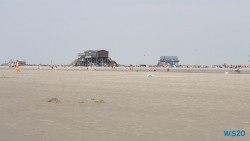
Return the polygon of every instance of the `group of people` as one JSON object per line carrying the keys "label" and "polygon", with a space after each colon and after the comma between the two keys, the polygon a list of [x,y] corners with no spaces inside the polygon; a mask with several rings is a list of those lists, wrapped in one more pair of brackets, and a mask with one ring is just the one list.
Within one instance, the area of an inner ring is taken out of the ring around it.
{"label": "group of people", "polygon": [[18,60],[15,62],[13,62],[9,64],[9,68],[15,68],[17,73],[21,72],[20,67],[20,62]]}
{"label": "group of people", "polygon": [[130,71],[134,71],[134,66],[130,64],[129,66],[125,66],[124,69],[130,72]]}
{"label": "group of people", "polygon": [[[128,72],[133,71],[134,71],[134,67],[133,65],[128,65],[130,66],[125,67],[125,70],[130,71]],[[157,70],[156,67],[157,66],[150,66],[149,69],[149,71],[153,72],[151,71],[155,72]],[[136,71],[138,72],[139,71],[138,68],[135,68]],[[168,70],[169,72],[169,67]]]}
{"label": "group of people", "polygon": [[93,66],[95,65],[91,64],[87,67],[87,71],[93,71]]}
{"label": "group of people", "polygon": [[154,71],[155,73],[156,69],[156,66],[151,66],[150,68],[149,66],[149,71]]}

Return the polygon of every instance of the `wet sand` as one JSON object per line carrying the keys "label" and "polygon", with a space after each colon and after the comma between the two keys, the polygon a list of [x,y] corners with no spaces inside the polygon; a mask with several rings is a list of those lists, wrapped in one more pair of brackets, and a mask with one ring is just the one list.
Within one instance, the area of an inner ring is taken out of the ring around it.
{"label": "wet sand", "polygon": [[[18,75],[14,70],[0,69],[0,141],[102,141],[167,141],[219,141],[250,140],[250,74],[242,74],[206,73],[198,73],[152,72],[154,78],[147,78],[146,76],[149,72],[102,71],[95,71],[91,72],[83,71],[36,70],[23,70]],[[224,137],[224,130],[231,130],[246,130],[246,137]],[[57,98],[60,102],[47,102],[53,98]]]}

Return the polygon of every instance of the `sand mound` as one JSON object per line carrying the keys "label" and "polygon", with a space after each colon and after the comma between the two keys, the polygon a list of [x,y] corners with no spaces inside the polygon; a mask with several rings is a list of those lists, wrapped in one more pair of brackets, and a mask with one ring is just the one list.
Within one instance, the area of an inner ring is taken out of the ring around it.
{"label": "sand mound", "polygon": [[48,101],[48,102],[53,103],[60,103],[61,101],[57,98],[53,98],[49,100]]}
{"label": "sand mound", "polygon": [[98,103],[105,103],[105,101],[101,99],[97,100],[94,98],[90,99],[93,101],[91,102]]}
{"label": "sand mound", "polygon": [[[102,99],[98,99],[92,98],[90,100],[84,101],[79,101],[76,103],[83,104],[89,103],[90,105],[90,103],[97,104],[105,103],[106,102]],[[50,99],[46,102],[53,103],[61,103],[61,101],[57,98],[52,98]]]}

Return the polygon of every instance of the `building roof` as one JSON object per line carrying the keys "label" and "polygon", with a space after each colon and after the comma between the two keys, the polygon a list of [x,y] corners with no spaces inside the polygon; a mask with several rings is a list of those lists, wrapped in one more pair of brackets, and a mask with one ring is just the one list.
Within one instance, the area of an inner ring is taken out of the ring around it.
{"label": "building roof", "polygon": [[109,52],[105,50],[88,50],[83,52],[95,52],[104,51]]}
{"label": "building roof", "polygon": [[179,61],[178,57],[176,56],[161,56],[160,59],[160,61]]}

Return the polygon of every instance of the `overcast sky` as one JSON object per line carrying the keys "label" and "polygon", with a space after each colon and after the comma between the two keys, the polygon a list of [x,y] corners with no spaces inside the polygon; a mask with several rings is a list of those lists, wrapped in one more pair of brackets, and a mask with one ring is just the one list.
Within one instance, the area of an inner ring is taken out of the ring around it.
{"label": "overcast sky", "polygon": [[250,0],[0,0],[0,64],[9,59],[16,59],[25,60],[29,63],[50,63],[50,60],[57,64],[68,64],[77,58],[77,53],[92,49],[104,49],[109,51],[111,58],[122,64],[156,64],[160,57],[164,55],[178,56],[182,64],[220,64],[224,63],[233,64],[248,64],[250,49]]}

